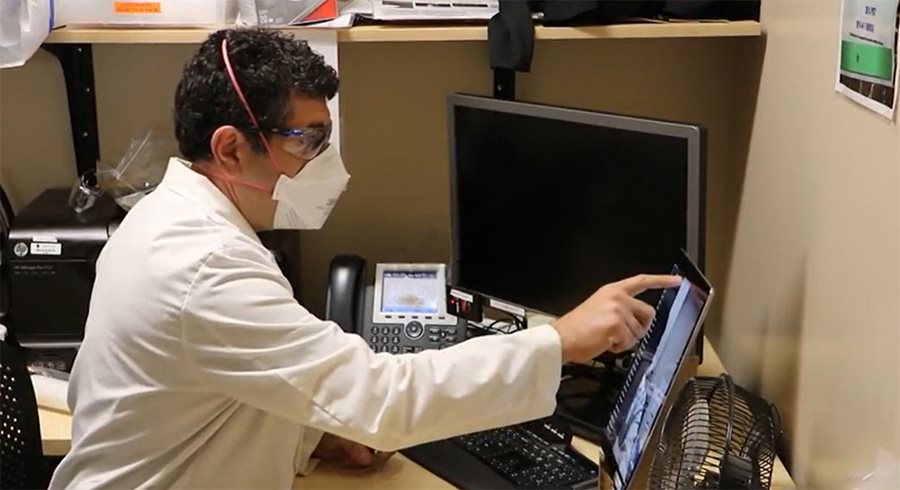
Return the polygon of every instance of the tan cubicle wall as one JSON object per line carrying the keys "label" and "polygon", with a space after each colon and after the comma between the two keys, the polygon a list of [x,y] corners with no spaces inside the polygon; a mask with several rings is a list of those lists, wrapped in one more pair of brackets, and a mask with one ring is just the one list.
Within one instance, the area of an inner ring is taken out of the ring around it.
{"label": "tan cubicle wall", "polygon": [[[759,94],[755,117],[738,122],[737,132],[752,135],[738,208],[736,233],[723,302],[722,331],[713,339],[718,351],[736,380],[777,402],[785,419],[790,450],[784,455],[800,488],[860,488],[858,479],[874,471],[874,478],[885,477],[890,468],[876,466],[879,451],[895,465],[900,464],[900,127],[834,93],[840,7],[838,0],[763,0],[762,20],[767,36],[759,87],[741,87],[742,96]],[[873,488],[900,488],[900,474],[873,484]]]}
{"label": "tan cubicle wall", "polygon": [[[371,261],[403,261],[448,260],[450,253],[448,143],[446,133],[446,94],[456,91],[488,95],[492,79],[483,43],[354,44],[341,47],[342,105],[345,156],[353,176],[350,192],[341,201],[325,231],[304,236],[304,264],[308,267],[307,292],[320,289],[330,254],[343,251],[359,253]],[[737,48],[760,40],[683,39],[667,40],[545,41],[537,43],[532,73],[518,76],[518,95],[520,100],[697,122],[709,128],[708,259],[714,277],[722,281],[730,234],[728,196],[734,192],[724,188],[731,171],[727,160],[731,137],[732,99]],[[322,298],[309,297],[312,307],[319,308]],[[531,233],[540,233],[541,223],[535,222]]]}
{"label": "tan cubicle wall", "polygon": [[[336,253],[360,253],[372,263],[380,261],[447,261],[450,255],[448,169],[445,98],[449,92],[488,93],[492,81],[484,42],[344,43],[340,47],[341,93],[344,156],[352,176],[350,187],[323,231],[302,233],[301,286],[306,304],[316,313],[322,312],[328,260]],[[701,123],[709,129],[708,266],[715,281],[723,284],[735,208],[729,202],[732,166],[727,159],[732,137],[733,98],[738,49],[760,43],[758,39],[713,39],[538,41],[531,74],[520,75],[518,95],[524,100]],[[49,185],[69,185],[74,174],[61,76],[53,58],[43,52],[21,69],[0,71],[3,119],[0,125],[0,173],[18,207]],[[171,102],[182,64],[196,45],[94,45],[94,56],[102,159],[109,163],[124,153],[129,139],[151,124],[171,128]]]}

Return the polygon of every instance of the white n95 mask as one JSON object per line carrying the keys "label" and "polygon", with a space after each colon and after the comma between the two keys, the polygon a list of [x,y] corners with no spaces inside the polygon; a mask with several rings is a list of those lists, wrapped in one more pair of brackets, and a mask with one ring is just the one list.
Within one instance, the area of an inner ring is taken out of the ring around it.
{"label": "white n95 mask", "polygon": [[305,167],[292,178],[282,175],[278,178],[271,197],[277,202],[275,211],[273,229],[316,230],[321,229],[339,198],[346,188],[350,177],[337,150],[332,146],[328,146],[323,152],[307,163]]}

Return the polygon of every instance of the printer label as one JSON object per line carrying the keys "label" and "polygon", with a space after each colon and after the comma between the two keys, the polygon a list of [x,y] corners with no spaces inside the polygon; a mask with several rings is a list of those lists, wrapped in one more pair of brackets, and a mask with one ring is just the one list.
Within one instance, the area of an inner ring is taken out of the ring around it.
{"label": "printer label", "polygon": [[490,299],[489,305],[493,308],[522,317],[524,317],[526,313],[524,309],[520,307],[493,299]]}
{"label": "printer label", "polygon": [[31,254],[34,255],[57,255],[57,256],[62,254],[62,244],[58,243],[46,243],[32,242],[31,245]]}
{"label": "printer label", "polygon": [[463,301],[470,303],[474,302],[474,298],[473,295],[465,293],[456,289],[450,289],[450,296],[454,297]]}

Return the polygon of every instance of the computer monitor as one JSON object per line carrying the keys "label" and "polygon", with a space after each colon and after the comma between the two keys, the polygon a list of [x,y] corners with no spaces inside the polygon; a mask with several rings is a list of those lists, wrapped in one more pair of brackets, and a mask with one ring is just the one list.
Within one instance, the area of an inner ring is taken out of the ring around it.
{"label": "computer monitor", "polygon": [[463,95],[449,96],[452,244],[453,266],[450,280],[454,285],[552,315],[561,315],[580,303],[602,285],[637,273],[667,273],[674,253],[683,248],[701,266],[704,260],[705,132],[700,126],[604,113]]}

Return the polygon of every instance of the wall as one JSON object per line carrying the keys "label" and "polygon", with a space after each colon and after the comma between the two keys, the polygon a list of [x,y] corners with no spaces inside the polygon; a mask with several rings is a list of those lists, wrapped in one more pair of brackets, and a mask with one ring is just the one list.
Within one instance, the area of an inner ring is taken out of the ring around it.
{"label": "wall", "polygon": [[[330,255],[343,251],[360,253],[371,261],[449,260],[450,248],[448,170],[448,145],[446,137],[446,94],[453,92],[489,94],[491,79],[485,47],[482,43],[406,44],[402,43],[345,45],[341,47],[342,113],[345,132],[345,156],[354,179],[325,230],[304,237],[306,291],[320,291]],[[726,202],[729,198],[723,186],[711,183],[725,181],[730,140],[735,50],[757,40],[651,40],[537,42],[532,73],[518,76],[518,98],[522,100],[697,122],[709,128],[709,266],[714,277],[724,283],[725,255],[732,232]],[[316,309],[323,299],[308,295],[308,303]],[[540,233],[540,223],[535,223],[535,232]]]}
{"label": "wall", "polygon": [[[342,44],[341,51],[343,150],[352,178],[350,188],[324,230],[301,236],[301,290],[306,303],[313,312],[322,312],[328,260],[336,253],[360,253],[372,263],[380,261],[447,261],[450,253],[448,170],[445,97],[449,92],[488,93],[491,79],[484,42],[448,43],[412,43]],[[709,129],[708,265],[714,279],[723,284],[726,255],[732,235],[733,212],[723,183],[728,171],[734,71],[739,64],[734,50],[759,40],[681,40],[537,42],[532,74],[519,76],[518,95],[525,100],[702,123]],[[0,177],[19,207],[48,185],[69,185],[74,175],[62,78],[53,58],[40,51],[24,68],[1,71]],[[102,160],[113,163],[126,149],[129,139],[150,125],[171,129],[171,99],[183,63],[195,45],[96,45],[94,54]]]}
{"label": "wall", "polygon": [[[801,488],[848,488],[854,478],[873,470],[878,449],[889,451],[896,463],[900,453],[900,229],[900,128],[833,92],[840,6],[837,0],[763,0],[762,20],[767,36],[759,83],[743,83],[737,93],[744,100],[758,93],[755,114],[737,114],[734,133],[751,135],[748,149],[735,148],[734,168],[740,171],[729,180],[738,207],[735,239],[727,273],[722,329],[714,339],[723,360],[739,381],[777,402],[785,419],[793,474]],[[895,476],[880,488],[900,488],[900,476]],[[747,51],[747,67],[761,58]]]}
{"label": "wall", "polygon": [[[61,71],[54,57],[43,51],[39,51],[24,67],[0,70],[0,177],[15,207],[23,206],[47,186],[70,186],[74,181],[75,169],[65,90]],[[131,138],[141,136],[148,127],[158,127],[167,134],[172,134],[171,112],[175,86],[180,76],[181,66],[196,46],[188,45],[98,45],[93,48],[101,159],[103,164],[115,164],[127,148]]]}

